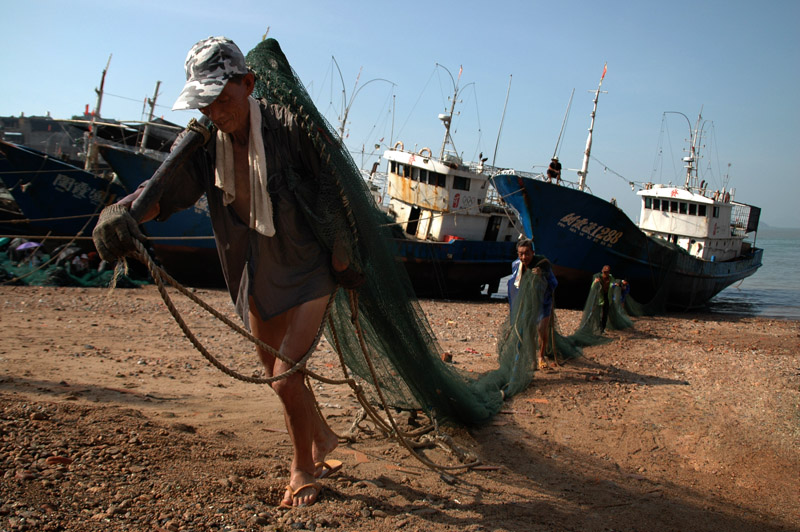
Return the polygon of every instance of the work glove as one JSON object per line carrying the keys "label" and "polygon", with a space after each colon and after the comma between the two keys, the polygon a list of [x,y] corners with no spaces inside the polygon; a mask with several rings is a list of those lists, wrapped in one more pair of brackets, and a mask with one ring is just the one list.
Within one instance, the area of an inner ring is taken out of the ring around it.
{"label": "work glove", "polygon": [[145,238],[139,229],[138,225],[125,206],[113,203],[102,210],[92,235],[95,246],[101,258],[108,262],[113,262],[136,250],[135,239],[144,242]]}

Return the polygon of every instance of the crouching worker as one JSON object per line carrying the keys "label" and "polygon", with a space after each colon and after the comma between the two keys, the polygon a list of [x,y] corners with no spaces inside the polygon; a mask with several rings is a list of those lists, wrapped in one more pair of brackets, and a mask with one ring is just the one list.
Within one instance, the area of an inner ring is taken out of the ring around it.
{"label": "crouching worker", "polygon": [[[354,289],[363,277],[350,266],[348,244],[330,246],[317,238],[307,217],[328,215],[309,211],[316,203],[307,196],[318,190],[322,175],[319,155],[291,112],[283,106],[252,98],[256,76],[247,68],[243,54],[233,41],[223,37],[210,37],[192,46],[185,63],[187,82],[172,109],[197,109],[213,122],[211,141],[191,154],[188,160],[166,181],[160,199],[139,221],[164,220],[179,210],[191,207],[203,194],[207,195],[212,225],[225,279],[238,314],[253,335],[291,360],[298,362],[313,345],[326,313],[327,304],[338,285]],[[317,479],[331,471],[325,457],[339,445],[337,437],[319,413],[301,371],[271,384],[283,404],[286,424],[293,448],[289,482],[280,506],[303,506],[315,503],[322,489]],[[134,250],[133,240],[143,238],[128,210],[142,191],[143,187],[102,212],[93,236],[102,259],[112,262]],[[257,346],[256,350],[268,377],[286,372],[292,366]]]}

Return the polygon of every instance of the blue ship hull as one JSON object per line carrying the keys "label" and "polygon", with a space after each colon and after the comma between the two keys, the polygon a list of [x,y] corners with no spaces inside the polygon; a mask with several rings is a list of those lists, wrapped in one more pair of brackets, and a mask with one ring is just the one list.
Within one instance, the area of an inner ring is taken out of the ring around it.
{"label": "blue ship hull", "polygon": [[403,263],[418,297],[453,298],[468,298],[480,295],[485,285],[488,295],[497,292],[501,278],[511,274],[511,264],[516,258],[515,242],[478,241],[470,240],[453,240],[449,242],[435,242],[393,238],[395,257]]}
{"label": "blue ship hull", "polygon": [[533,239],[536,253],[546,256],[552,263],[559,282],[556,298],[557,306],[569,308],[583,308],[594,274],[608,263],[615,278],[628,280],[631,286],[631,297],[645,304],[658,297],[663,299],[668,307],[683,310],[701,307],[724,288],[755,273],[762,263],[763,250],[749,247],[734,261],[716,262],[697,259],[681,248],[645,234],[616,206],[588,193],[536,179],[509,174],[499,174],[492,179],[501,196],[519,212],[526,235]]}
{"label": "blue ship hull", "polygon": [[[220,264],[205,195],[191,208],[175,213],[165,222],[150,221],[142,224],[143,231],[148,237],[156,257],[168,273],[182,283],[193,286],[214,287],[224,287],[225,283]],[[160,160],[123,147],[99,144],[99,148],[103,157],[111,166],[127,189],[134,190],[143,182],[151,177],[161,164]]]}
{"label": "blue ship hull", "polygon": [[34,233],[49,233],[53,235],[90,237],[99,213],[104,206],[127,194],[126,190],[120,185],[38,151],[0,140],[0,150],[6,159],[0,176],[24,216],[30,220],[29,225]]}

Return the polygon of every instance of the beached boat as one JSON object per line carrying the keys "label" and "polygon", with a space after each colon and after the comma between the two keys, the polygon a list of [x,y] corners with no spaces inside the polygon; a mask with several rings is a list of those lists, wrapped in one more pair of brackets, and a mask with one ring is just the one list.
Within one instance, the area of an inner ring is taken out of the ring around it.
{"label": "beached boat", "polygon": [[477,163],[466,163],[457,155],[450,128],[459,87],[455,84],[449,112],[438,116],[445,126],[444,140],[437,156],[427,147],[416,152],[405,150],[401,141],[382,154],[387,163],[386,177],[388,201],[388,212],[402,232],[402,237],[395,240],[396,256],[404,263],[417,296],[470,297],[485,291],[489,294],[496,292],[501,278],[510,274],[511,264],[516,257],[515,246],[521,232],[518,222],[509,210],[498,201],[496,192],[490,182],[490,176],[496,169],[485,164],[486,159],[481,157]]}
{"label": "beached boat", "polygon": [[[224,287],[224,279],[219,260],[206,198],[205,194],[192,208],[176,212],[165,222],[151,221],[142,224],[142,231],[147,235],[156,258],[168,273],[184,284],[193,286],[216,287]],[[114,170],[120,180],[128,190],[134,190],[144,181],[152,176],[164,160],[164,155],[156,152],[144,153],[122,146],[99,143],[98,147],[100,154]]]}
{"label": "beached boat", "polygon": [[[683,187],[650,183],[637,193],[642,200],[638,226],[616,205],[587,192],[585,182],[591,145],[591,126],[579,182],[550,182],[545,176],[529,177],[507,170],[494,176],[493,181],[503,198],[519,212],[526,234],[533,238],[536,252],[547,257],[553,264],[559,284],[556,296],[556,305],[581,309],[589,292],[592,276],[608,263],[615,278],[629,280],[632,298],[641,303],[662,301],[669,308],[684,310],[701,307],[724,288],[755,273],[762,263],[762,251],[744,239],[758,228],[760,208],[735,201],[734,190],[708,191],[704,182],[698,182],[697,161],[703,123],[700,118],[691,132],[689,156],[685,157],[686,177]],[[592,115],[593,126],[600,89],[598,85]]]}
{"label": "beached boat", "polygon": [[93,173],[33,149],[0,140],[0,152],[5,158],[4,168],[0,176],[19,209],[29,221],[29,225],[52,235],[90,237],[100,211],[106,205],[127,194],[123,186],[108,176]]}

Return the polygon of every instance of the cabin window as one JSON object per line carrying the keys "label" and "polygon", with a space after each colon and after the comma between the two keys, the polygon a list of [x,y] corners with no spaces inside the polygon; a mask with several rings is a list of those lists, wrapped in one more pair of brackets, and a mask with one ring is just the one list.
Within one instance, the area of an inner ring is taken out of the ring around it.
{"label": "cabin window", "polygon": [[661,211],[664,212],[668,212],[669,210],[669,201],[667,200],[662,200],[661,203]]}
{"label": "cabin window", "polygon": [[440,187],[446,187],[446,175],[438,173],[431,172],[429,181],[430,183]]}
{"label": "cabin window", "polygon": [[660,200],[656,198],[657,199],[653,199],[653,209],[656,210],[660,210]]}
{"label": "cabin window", "polygon": [[453,189],[469,191],[470,187],[470,183],[471,179],[460,176],[454,176]]}
{"label": "cabin window", "polygon": [[697,205],[693,203],[690,203],[688,206],[688,211],[689,215],[697,215]]}
{"label": "cabin window", "polygon": [[644,205],[645,209],[651,209],[652,207],[652,198],[646,197],[644,199]]}
{"label": "cabin window", "polygon": [[676,201],[671,201],[670,204],[670,212],[678,212],[678,202]]}
{"label": "cabin window", "polygon": [[687,214],[687,203],[685,202],[680,202],[679,205],[679,213],[682,214]]}
{"label": "cabin window", "polygon": [[715,218],[718,218],[719,216],[719,208],[718,206],[714,206],[713,208],[713,212],[712,216]]}
{"label": "cabin window", "polygon": [[424,169],[419,169],[419,179],[420,183],[428,183],[429,181],[429,174],[428,170]]}
{"label": "cabin window", "polygon": [[419,179],[419,170],[420,169],[411,167],[411,173],[410,177],[412,181],[418,181]]}
{"label": "cabin window", "polygon": [[390,172],[392,173],[396,173],[396,162],[394,161],[390,161]]}
{"label": "cabin window", "polygon": [[706,205],[698,205],[698,216],[704,217],[707,215],[706,210]]}

